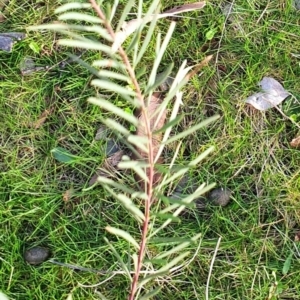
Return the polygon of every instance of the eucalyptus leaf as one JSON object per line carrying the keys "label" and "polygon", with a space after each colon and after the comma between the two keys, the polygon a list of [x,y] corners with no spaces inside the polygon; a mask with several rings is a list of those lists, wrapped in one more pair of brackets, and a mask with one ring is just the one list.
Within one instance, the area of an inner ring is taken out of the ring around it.
{"label": "eucalyptus leaf", "polygon": [[112,234],[113,234],[122,238],[128,242],[132,245],[139,250],[140,246],[139,245],[131,235],[127,232],[121,229],[115,228],[116,227],[107,226],[105,229]]}
{"label": "eucalyptus leaf", "polygon": [[218,115],[215,116],[211,117],[202,122],[191,127],[186,129],[186,130],[170,138],[166,141],[163,143],[166,144],[166,145],[183,138],[189,135],[190,135],[201,128],[208,125],[209,124],[216,121],[220,116]]}
{"label": "eucalyptus leaf", "polygon": [[98,17],[92,16],[87,14],[75,12],[69,12],[63,14],[58,17],[59,20],[69,20],[82,21],[90,23],[97,23],[99,24],[104,22]]}
{"label": "eucalyptus leaf", "polygon": [[109,55],[110,55],[110,47],[100,43],[92,41],[73,40],[67,39],[60,39],[58,42],[59,45],[61,45],[69,47],[79,48],[91,50],[95,50],[104,52]]}
{"label": "eucalyptus leaf", "polygon": [[89,102],[97,105],[101,107],[106,110],[111,112],[122,118],[136,126],[138,125],[138,120],[132,115],[124,111],[123,109],[119,108],[113,104],[111,102],[104,99],[92,97],[91,96],[88,100]]}
{"label": "eucalyptus leaf", "polygon": [[54,10],[55,14],[59,14],[64,12],[68,10],[79,9],[87,9],[91,8],[91,4],[87,3],[72,2],[74,3],[67,3],[63,5]]}

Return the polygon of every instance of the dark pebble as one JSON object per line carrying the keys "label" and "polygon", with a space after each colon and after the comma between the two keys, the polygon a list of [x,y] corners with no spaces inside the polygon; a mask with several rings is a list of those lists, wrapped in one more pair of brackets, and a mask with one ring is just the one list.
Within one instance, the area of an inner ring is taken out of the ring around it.
{"label": "dark pebble", "polygon": [[114,154],[120,150],[120,147],[115,140],[109,140],[106,145],[106,148],[105,153],[106,151],[106,156],[110,156]]}
{"label": "dark pebble", "polygon": [[231,195],[231,191],[229,189],[225,188],[216,188],[209,192],[207,199],[214,205],[223,206],[223,207],[227,205],[229,203]]}
{"label": "dark pebble", "polygon": [[50,250],[46,248],[37,246],[29,249],[25,251],[24,256],[25,261],[30,264],[33,265],[37,265],[42,263],[48,259],[50,255]]}

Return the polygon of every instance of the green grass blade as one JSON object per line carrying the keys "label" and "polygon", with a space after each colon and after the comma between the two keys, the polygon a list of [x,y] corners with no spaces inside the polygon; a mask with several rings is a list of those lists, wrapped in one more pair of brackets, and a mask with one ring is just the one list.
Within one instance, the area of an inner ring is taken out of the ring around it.
{"label": "green grass blade", "polygon": [[121,257],[118,253],[118,252],[113,245],[109,241],[105,236],[104,239],[104,240],[108,245],[115,257],[116,257],[122,268],[127,275],[130,280],[131,280],[131,275],[129,270]]}
{"label": "green grass blade", "polygon": [[104,99],[92,97],[91,97],[87,100],[91,103],[99,106],[104,109],[113,113],[127,121],[136,126],[138,125],[138,121],[134,116],[115,106],[115,105],[108,101]]}
{"label": "green grass blade", "polygon": [[138,251],[140,247],[139,245],[131,235],[127,232],[121,229],[115,228],[116,227],[107,226],[105,229],[112,234],[118,236],[122,238],[132,245],[133,245]]}
{"label": "green grass blade", "polygon": [[211,117],[200,123],[185,130],[185,131],[178,134],[170,138],[166,141],[163,143],[166,145],[190,135],[201,128],[217,120],[220,116],[218,115]]}
{"label": "green grass blade", "polygon": [[95,293],[98,297],[99,296],[101,300],[108,300],[102,293],[97,290],[96,289]]}

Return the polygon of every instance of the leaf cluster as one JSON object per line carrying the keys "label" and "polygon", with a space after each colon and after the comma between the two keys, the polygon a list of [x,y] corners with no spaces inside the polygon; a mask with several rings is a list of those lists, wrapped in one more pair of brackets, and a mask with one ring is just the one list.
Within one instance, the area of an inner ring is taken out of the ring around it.
{"label": "leaf cluster", "polygon": [[[101,94],[87,99],[91,104],[99,106],[103,111],[109,112],[108,117],[102,117],[101,121],[116,134],[131,151],[133,155],[124,155],[118,165],[118,169],[130,174],[127,185],[106,176],[99,176],[97,181],[105,189],[133,216],[141,230],[141,235],[138,240],[125,229],[107,226],[106,230],[118,238],[125,240],[131,246],[128,251],[129,263],[125,262],[114,246],[113,241],[105,240],[122,269],[131,282],[128,299],[149,299],[160,292],[160,286],[155,286],[155,280],[185,266],[179,264],[190,255],[186,248],[192,243],[199,242],[201,233],[188,239],[170,239],[170,243],[174,246],[150,257],[148,245],[158,238],[162,230],[178,219],[185,208],[191,206],[193,201],[209,190],[213,185],[202,184],[192,194],[184,196],[180,199],[173,199],[167,195],[166,191],[168,187],[198,165],[214,148],[208,149],[184,165],[174,167],[182,139],[216,120],[218,116],[210,118],[179,133],[173,133],[174,126],[184,118],[180,113],[183,95],[182,89],[190,77],[192,68],[184,61],[174,76],[173,81],[167,92],[157,92],[159,86],[175,73],[173,64],[169,64],[163,72],[159,73],[160,66],[176,24],[172,21],[165,35],[155,31],[159,17],[160,0],[150,1],[147,11],[143,12],[144,4],[142,0],[138,1],[136,19],[130,21],[133,27],[126,26],[129,15],[137,1],[129,0],[119,16],[119,1],[115,0],[112,6],[105,6],[103,1],[84,3],[75,2],[66,4],[57,9],[59,23],[34,26],[34,30],[53,30],[67,37],[57,41],[60,45],[99,52],[98,58],[89,65],[80,59],[76,60],[85,66],[95,75],[91,83]],[[148,74],[141,66],[149,45],[152,40],[156,41],[154,58],[151,70]],[[165,147],[171,143],[178,145],[171,162],[164,162],[162,156]],[[125,103],[124,107],[129,106],[138,113],[132,115],[112,101],[116,97]],[[123,40],[127,38],[132,35],[125,48],[122,47]],[[57,150],[53,155],[66,157],[65,153]],[[136,134],[127,129],[132,127],[137,128]],[[102,299],[107,298],[99,292]],[[161,267],[156,267],[159,260]],[[205,3],[199,2],[203,7]],[[90,37],[91,32],[94,37]]]}

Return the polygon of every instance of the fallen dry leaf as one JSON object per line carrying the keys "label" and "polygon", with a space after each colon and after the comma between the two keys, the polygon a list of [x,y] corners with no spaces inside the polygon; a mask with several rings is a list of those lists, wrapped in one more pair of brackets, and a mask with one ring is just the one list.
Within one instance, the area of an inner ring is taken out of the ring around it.
{"label": "fallen dry leaf", "polygon": [[264,77],[260,83],[259,84],[263,92],[259,92],[252,95],[246,99],[244,101],[248,104],[252,105],[255,108],[261,111],[265,111],[278,105],[285,99],[290,95],[283,87],[278,81],[270,77]]}
{"label": "fallen dry leaf", "polygon": [[299,136],[295,138],[290,142],[291,147],[296,148],[300,148],[300,136]]}
{"label": "fallen dry leaf", "polygon": [[63,196],[63,200],[65,203],[69,202],[70,198],[71,199],[75,192],[74,188],[71,187],[70,189],[65,192],[62,196]]}
{"label": "fallen dry leaf", "polygon": [[32,127],[35,129],[39,129],[45,122],[49,115],[53,112],[53,108],[51,108],[49,109],[44,111],[39,117],[37,121],[32,124]]}
{"label": "fallen dry leaf", "polygon": [[[134,19],[124,23],[121,30],[115,34],[115,40],[112,46],[112,52],[116,52],[126,39],[129,36],[135,31],[136,31],[141,24],[146,20],[142,19]],[[190,3],[178,6],[157,15],[157,19],[169,17],[173,16],[177,14],[192,11],[202,9],[206,4],[205,0],[201,2],[191,3]],[[147,23],[151,22],[154,18],[155,16],[153,15],[148,18]]]}

